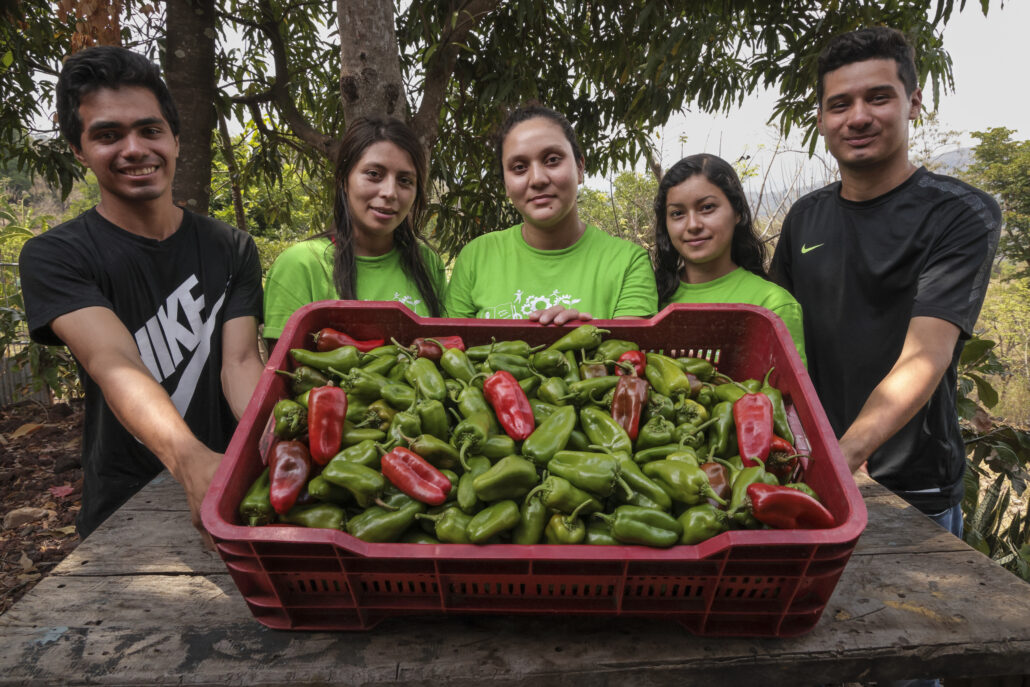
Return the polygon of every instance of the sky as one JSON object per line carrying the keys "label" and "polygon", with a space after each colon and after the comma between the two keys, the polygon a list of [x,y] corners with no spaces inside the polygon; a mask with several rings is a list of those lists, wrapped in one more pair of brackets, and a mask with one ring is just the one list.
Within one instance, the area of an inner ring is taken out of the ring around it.
{"label": "sky", "polygon": [[[944,29],[944,45],[953,60],[954,92],[942,93],[938,109],[938,119],[943,129],[961,131],[960,144],[967,146],[975,143],[969,132],[999,126],[1015,130],[1017,139],[1030,139],[1030,90],[1027,86],[1027,29],[1030,25],[1030,1],[1008,0],[1003,8],[994,0],[985,18],[977,0],[967,0],[963,12],[956,11]],[[773,176],[791,177],[798,172],[800,161],[805,162],[801,175],[816,181],[829,170],[822,160],[809,161],[806,154],[778,154],[774,161],[771,154],[778,138],[766,123],[773,110],[777,94],[770,91],[756,93],[730,115],[713,115],[691,112],[674,118],[659,134],[663,168],[668,167],[683,156],[701,152],[717,154],[732,162],[747,154],[763,174],[769,167]],[[932,89],[928,85],[923,101],[932,109]],[[800,149],[801,138],[787,142]],[[607,187],[607,182],[601,181],[597,187]],[[760,176],[750,181],[752,185],[760,180]]]}

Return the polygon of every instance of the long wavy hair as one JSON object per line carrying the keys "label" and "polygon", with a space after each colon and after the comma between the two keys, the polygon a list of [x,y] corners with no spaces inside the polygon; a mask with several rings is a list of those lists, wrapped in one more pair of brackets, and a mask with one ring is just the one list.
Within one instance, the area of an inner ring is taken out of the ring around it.
{"label": "long wavy hair", "polygon": [[669,190],[697,174],[701,174],[724,193],[739,218],[734,228],[731,244],[731,259],[733,263],[759,276],[769,279],[764,265],[765,249],[754,228],[752,214],[739,178],[732,166],[720,157],[708,154],[697,154],[682,159],[669,169],[661,179],[654,203],[655,220],[654,233],[655,256],[653,265],[658,289],[659,303],[666,303],[678,288],[685,263],[669,237],[666,219],[667,198]]}
{"label": "long wavy hair", "polygon": [[421,232],[427,206],[426,189],[427,165],[426,155],[414,132],[404,123],[396,119],[384,117],[361,117],[352,122],[342,138],[336,157],[335,178],[334,223],[331,229],[319,236],[332,238],[335,244],[333,282],[341,299],[354,299],[356,292],[356,261],[354,247],[354,232],[346,190],[348,176],[367,148],[376,143],[384,141],[392,143],[407,153],[415,166],[417,177],[415,197],[410,211],[393,233],[393,244],[400,254],[402,269],[415,283],[432,317],[442,315],[442,295],[436,292],[420,249],[420,244],[428,246]]}

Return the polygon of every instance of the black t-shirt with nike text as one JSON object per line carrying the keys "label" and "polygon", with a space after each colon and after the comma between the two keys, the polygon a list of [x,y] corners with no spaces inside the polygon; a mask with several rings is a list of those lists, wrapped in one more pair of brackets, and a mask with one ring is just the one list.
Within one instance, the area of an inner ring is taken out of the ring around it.
{"label": "black t-shirt with nike text", "polygon": [[927,513],[938,513],[962,501],[965,458],[955,405],[957,362],[965,341],[971,334],[984,299],[1001,226],[999,206],[989,195],[956,179],[919,169],[892,191],[870,201],[852,202],[841,198],[839,181],[807,195],[794,204],[785,219],[771,268],[773,278],[792,293],[802,306],[809,374],[836,435],[840,438],[855,419],[873,390],[890,371],[900,355],[911,317],[926,316],[947,320],[962,330],[950,365],[928,403],[909,422],[868,459],[870,476]]}
{"label": "black t-shirt with nike text", "polygon": [[[256,248],[250,236],[221,222],[185,211],[180,228],[168,238],[160,241],[131,234],[108,221],[93,209],[25,243],[20,259],[20,273],[31,338],[43,344],[62,344],[49,325],[57,317],[93,305],[111,309],[133,336],[144,364],[166,391],[196,437],[214,451],[225,451],[236,423],[221,388],[222,324],[231,319],[246,316],[261,317],[261,273]],[[106,403],[99,388],[80,366],[79,370],[86,396],[82,454],[84,477],[82,507],[75,524],[83,538],[164,468],[160,461],[122,426]]]}

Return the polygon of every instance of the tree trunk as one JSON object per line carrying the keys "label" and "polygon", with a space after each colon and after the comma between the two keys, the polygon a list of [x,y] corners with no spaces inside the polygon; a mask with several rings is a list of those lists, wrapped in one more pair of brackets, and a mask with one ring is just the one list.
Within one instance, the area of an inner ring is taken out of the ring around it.
{"label": "tree trunk", "polygon": [[167,0],[167,27],[165,61],[165,77],[180,114],[179,154],[173,188],[173,196],[176,203],[198,213],[207,214],[209,205],[212,155],[211,150],[212,134],[216,121],[214,102],[216,95],[215,72],[215,23],[214,0]]}
{"label": "tree trunk", "polygon": [[340,85],[345,119],[348,123],[358,116],[386,115],[407,121],[408,111],[400,68],[399,49],[394,28],[395,16],[394,3],[382,0],[338,0],[338,21],[341,49],[341,72]]}

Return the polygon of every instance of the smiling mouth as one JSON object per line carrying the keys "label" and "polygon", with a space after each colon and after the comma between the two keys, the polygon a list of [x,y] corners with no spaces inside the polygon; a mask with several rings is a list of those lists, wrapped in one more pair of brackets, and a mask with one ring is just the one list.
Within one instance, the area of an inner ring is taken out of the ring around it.
{"label": "smiling mouth", "polygon": [[389,208],[373,207],[369,208],[374,212],[378,214],[390,216],[396,215],[397,211]]}
{"label": "smiling mouth", "polygon": [[122,170],[122,173],[131,176],[147,176],[157,171],[157,166],[147,166],[149,167],[135,168]]}

